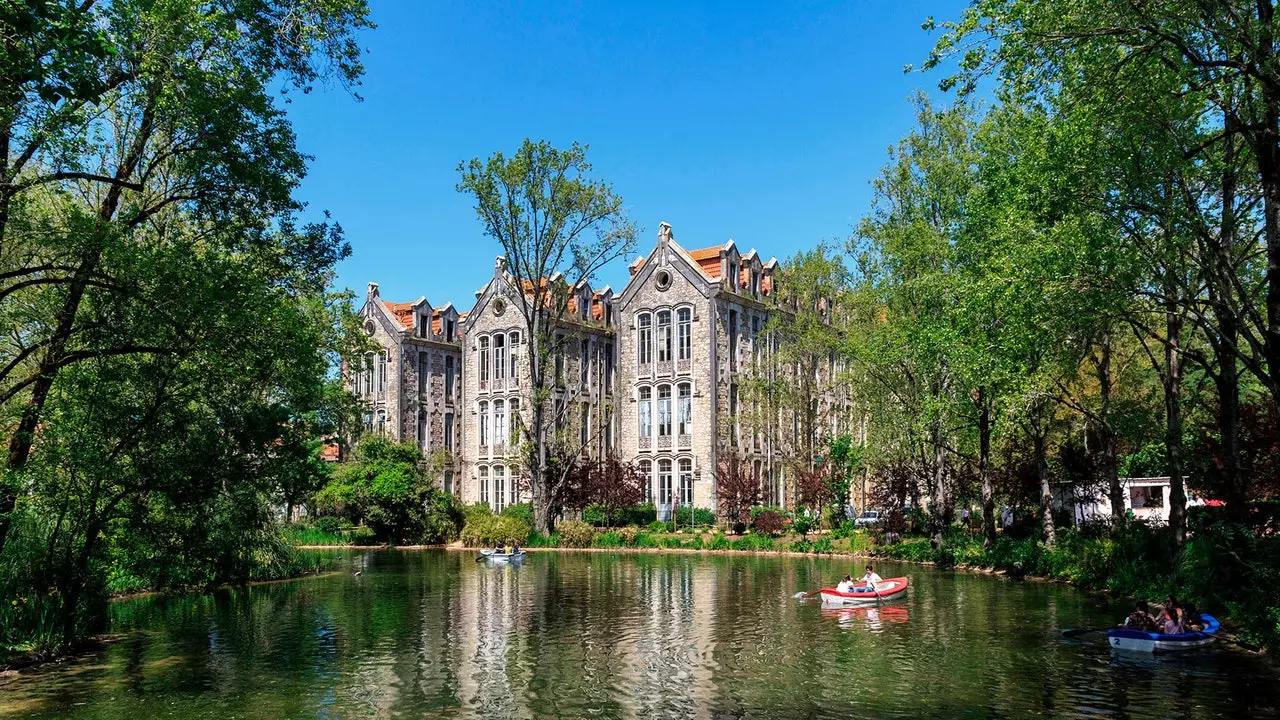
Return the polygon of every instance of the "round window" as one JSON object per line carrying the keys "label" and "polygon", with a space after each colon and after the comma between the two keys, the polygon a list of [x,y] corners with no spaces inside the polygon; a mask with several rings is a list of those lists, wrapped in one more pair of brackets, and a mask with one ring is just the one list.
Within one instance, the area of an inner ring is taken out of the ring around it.
{"label": "round window", "polygon": [[371,336],[375,333],[375,325],[371,319],[365,323],[364,327],[365,333]]}
{"label": "round window", "polygon": [[494,316],[500,316],[504,313],[506,308],[506,304],[504,300],[500,298],[494,300]]}
{"label": "round window", "polygon": [[656,279],[656,285],[659,290],[667,290],[671,285],[671,277],[670,272],[664,269],[657,271],[655,281]]}

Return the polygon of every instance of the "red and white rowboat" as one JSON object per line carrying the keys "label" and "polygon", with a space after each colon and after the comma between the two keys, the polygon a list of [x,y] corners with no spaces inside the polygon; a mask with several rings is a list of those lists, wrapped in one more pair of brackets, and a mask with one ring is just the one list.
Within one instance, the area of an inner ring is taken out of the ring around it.
{"label": "red and white rowboat", "polygon": [[851,593],[840,592],[834,588],[825,588],[820,591],[823,605],[836,606],[861,605],[869,603],[874,603],[899,597],[905,592],[909,584],[909,579],[905,577],[885,579],[876,585],[875,590],[865,585],[856,587]]}

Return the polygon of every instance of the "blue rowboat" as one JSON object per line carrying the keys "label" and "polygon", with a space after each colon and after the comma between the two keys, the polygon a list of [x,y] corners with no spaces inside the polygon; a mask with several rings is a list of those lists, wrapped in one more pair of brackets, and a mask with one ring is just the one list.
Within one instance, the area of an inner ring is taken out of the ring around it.
{"label": "blue rowboat", "polygon": [[1218,619],[1206,614],[1200,616],[1205,629],[1198,631],[1192,631],[1175,634],[1153,633],[1129,629],[1113,629],[1108,631],[1108,642],[1113,649],[1140,652],[1173,652],[1190,650],[1206,646],[1213,642],[1220,625]]}

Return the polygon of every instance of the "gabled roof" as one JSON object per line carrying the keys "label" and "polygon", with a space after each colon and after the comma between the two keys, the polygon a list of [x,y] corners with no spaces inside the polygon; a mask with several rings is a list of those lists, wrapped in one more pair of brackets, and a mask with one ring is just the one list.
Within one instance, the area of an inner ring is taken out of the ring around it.
{"label": "gabled roof", "polygon": [[382,303],[388,314],[398,325],[400,330],[407,330],[413,327],[413,306],[417,303],[394,303],[382,300]]}

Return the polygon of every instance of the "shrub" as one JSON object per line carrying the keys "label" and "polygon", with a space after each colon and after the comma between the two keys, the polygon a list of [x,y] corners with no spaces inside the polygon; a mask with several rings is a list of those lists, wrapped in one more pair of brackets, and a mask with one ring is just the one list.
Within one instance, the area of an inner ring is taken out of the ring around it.
{"label": "shrub", "polygon": [[592,547],[603,548],[616,548],[624,546],[624,541],[620,533],[613,531],[608,531],[596,534],[592,542]]}
{"label": "shrub", "polygon": [[655,520],[648,524],[648,531],[651,533],[662,533],[667,532],[668,527],[667,523]]}
{"label": "shrub", "polygon": [[[712,511],[706,508],[692,508],[693,524],[699,526],[707,526],[714,525],[716,521],[716,517]],[[690,524],[690,515],[691,509],[687,506],[682,506],[677,508],[675,515],[675,524],[682,527],[688,527]]]}
{"label": "shrub", "polygon": [[634,526],[644,526],[656,521],[657,517],[657,513],[656,506],[651,503],[645,503],[630,507],[619,512],[618,517],[619,523],[623,525]]}
{"label": "shrub", "polygon": [[316,517],[312,523],[312,527],[321,532],[331,535],[338,535],[342,528],[343,522],[339,517],[326,515]]}
{"label": "shrub", "polygon": [[347,534],[351,544],[361,546],[378,544],[378,542],[375,531],[369,527],[362,524],[351,529]]}
{"label": "shrub", "polygon": [[820,519],[821,527],[832,530],[838,527],[843,523],[848,522],[845,518],[845,514],[844,507],[829,505],[822,508],[820,515]]}
{"label": "shrub", "polygon": [[590,547],[596,534],[595,528],[586,523],[578,521],[561,522],[557,527],[557,536],[561,547],[578,548]]}
{"label": "shrub", "polygon": [[597,527],[605,525],[608,519],[607,514],[604,508],[598,505],[591,505],[583,509],[582,514],[582,520]]}
{"label": "shrub", "polygon": [[461,510],[462,512],[465,524],[469,524],[476,518],[489,516],[493,515],[491,508],[485,503],[478,502],[468,505],[462,506]]}
{"label": "shrub", "polygon": [[465,547],[490,547],[501,543],[506,544],[510,543],[526,545],[530,537],[531,527],[520,518],[506,516],[484,515],[477,514],[464,526],[460,538]]}
{"label": "shrub", "polygon": [[621,527],[616,531],[624,546],[636,546],[638,540],[641,534],[640,529],[633,526]]}
{"label": "shrub", "polygon": [[513,517],[521,519],[531,526],[533,525],[533,509],[531,503],[516,503],[505,507],[500,514],[506,517]]}
{"label": "shrub", "polygon": [[774,542],[771,538],[752,532],[745,535],[734,543],[734,549],[744,551],[770,551],[775,549]]}
{"label": "shrub", "polygon": [[708,549],[715,550],[727,550],[732,548],[733,546],[726,536],[722,533],[717,532],[713,537],[710,543],[704,544]]}
{"label": "shrub", "polygon": [[782,529],[783,521],[782,515],[776,511],[772,510],[765,510],[761,512],[753,513],[752,524],[752,528],[753,532],[766,536],[773,537],[781,533]]}

